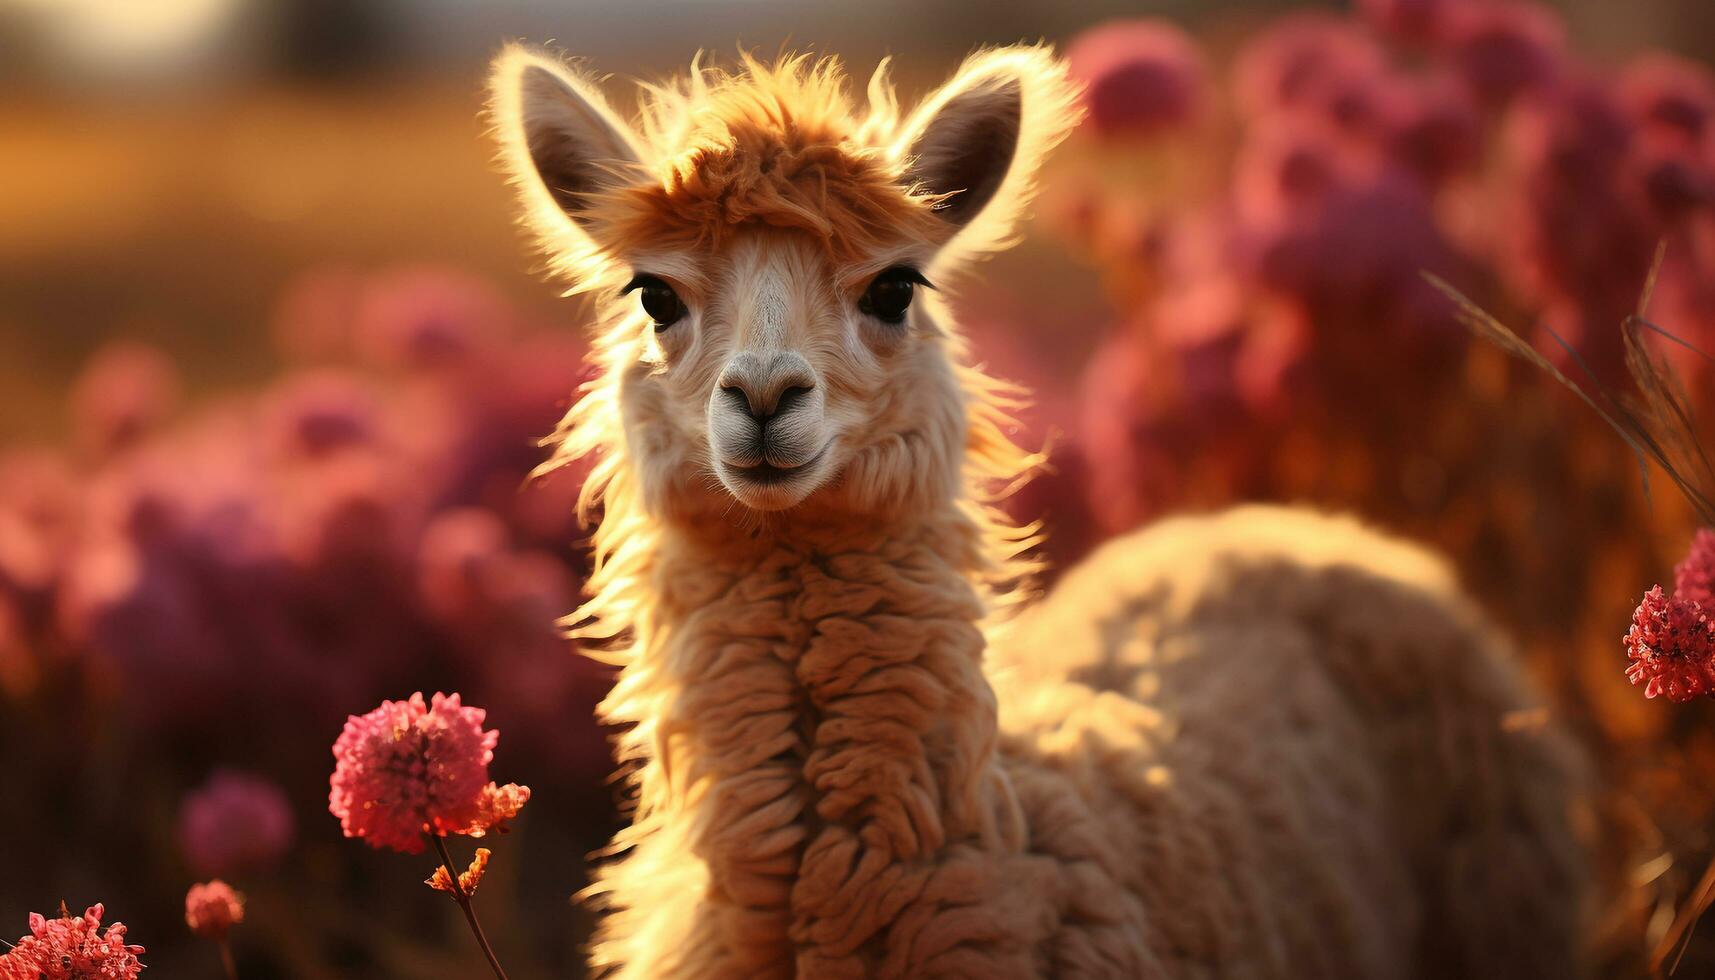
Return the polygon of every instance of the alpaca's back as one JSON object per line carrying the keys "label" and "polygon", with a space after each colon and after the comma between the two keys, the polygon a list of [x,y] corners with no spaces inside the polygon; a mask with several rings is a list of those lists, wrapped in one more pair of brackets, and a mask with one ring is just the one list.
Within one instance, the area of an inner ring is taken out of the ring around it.
{"label": "alpaca's back", "polygon": [[1536,710],[1503,646],[1434,558],[1344,520],[1260,506],[1210,518],[1174,520],[1109,545],[1068,575],[1052,596],[997,638],[991,652],[1010,769],[1032,828],[1032,849],[1057,855],[1066,871],[1048,969],[1056,976],[1573,976],[1586,875],[1570,821],[1582,779],[1576,751]]}

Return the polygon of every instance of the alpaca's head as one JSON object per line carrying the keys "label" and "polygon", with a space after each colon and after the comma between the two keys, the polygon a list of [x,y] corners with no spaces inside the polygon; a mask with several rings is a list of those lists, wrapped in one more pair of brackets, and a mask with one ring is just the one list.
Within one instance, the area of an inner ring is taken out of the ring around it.
{"label": "alpaca's head", "polygon": [[973,442],[973,415],[987,408],[984,380],[958,363],[960,351],[935,290],[973,258],[1008,245],[1041,159],[1076,118],[1062,65],[1041,48],[1005,48],[976,55],[914,111],[903,117],[880,70],[870,84],[866,106],[854,105],[837,62],[790,58],[771,66],[747,58],[734,74],[693,67],[689,77],[647,90],[635,125],[612,110],[588,75],[545,52],[512,46],[495,63],[493,99],[497,130],[529,224],[575,291],[592,292],[609,305],[598,349],[605,372],[573,413],[571,439],[625,460],[610,479],[632,483],[651,512],[687,515],[784,510],[812,498],[840,509],[877,514],[954,498]]}

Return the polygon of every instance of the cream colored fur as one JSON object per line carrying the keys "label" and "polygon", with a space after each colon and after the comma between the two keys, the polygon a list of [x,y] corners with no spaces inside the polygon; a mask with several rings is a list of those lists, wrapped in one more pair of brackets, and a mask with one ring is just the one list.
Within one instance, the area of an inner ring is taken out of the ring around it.
{"label": "cream colored fur", "polygon": [[[599,519],[591,602],[575,616],[585,637],[606,638],[623,670],[602,715],[623,727],[618,752],[631,767],[636,810],[591,896],[608,910],[592,957],[619,977],[1304,977],[1565,976],[1574,973],[1584,865],[1568,825],[1581,771],[1563,736],[1540,723],[1500,644],[1433,558],[1345,521],[1274,508],[1175,521],[1109,545],[1045,600],[1008,621],[997,614],[1019,597],[1028,530],[1008,527],[982,500],[1036,462],[1005,439],[1006,389],[974,370],[938,296],[919,296],[899,326],[865,315],[859,299],[880,270],[908,263],[937,281],[1013,236],[1040,160],[1077,118],[1062,66],[1039,47],[981,52],[907,117],[879,71],[864,111],[850,104],[837,63],[794,60],[690,77],[649,90],[636,129],[603,101],[598,86],[551,54],[513,47],[496,60],[493,121],[529,225],[573,290],[609,290],[641,272],[670,284],[686,316],[657,330],[629,298],[609,298],[595,352],[600,369],[561,430],[559,457],[596,457],[583,504]],[[786,360],[808,380],[784,431],[799,465],[778,482],[752,482],[731,442],[749,430],[722,389]]]}

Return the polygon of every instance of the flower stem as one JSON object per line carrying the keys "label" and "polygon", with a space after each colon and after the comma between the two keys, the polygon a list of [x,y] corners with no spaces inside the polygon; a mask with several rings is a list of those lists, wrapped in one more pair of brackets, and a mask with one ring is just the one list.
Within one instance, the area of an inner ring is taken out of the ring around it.
{"label": "flower stem", "polygon": [[219,943],[219,949],[223,966],[228,980],[237,980],[237,973],[234,959],[228,939],[222,938]]}
{"label": "flower stem", "polygon": [[454,898],[461,908],[478,943],[495,975],[498,980],[508,980],[480,924],[473,907],[471,898],[464,890],[459,878],[459,871],[454,865],[444,840],[439,834],[427,834],[435,846],[451,880]]}

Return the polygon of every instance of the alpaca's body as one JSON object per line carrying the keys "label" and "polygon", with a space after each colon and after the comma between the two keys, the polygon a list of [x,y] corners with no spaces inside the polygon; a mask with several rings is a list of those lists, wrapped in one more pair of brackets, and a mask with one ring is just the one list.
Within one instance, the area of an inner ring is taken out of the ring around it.
{"label": "alpaca's body", "polygon": [[[1066,577],[1052,597],[1022,620],[991,657],[1002,680],[1003,744],[1042,850],[1099,866],[1076,893],[1102,896],[1062,922],[1063,976],[1260,977],[1576,977],[1586,866],[1571,824],[1583,777],[1576,751],[1535,704],[1491,627],[1457,591],[1448,569],[1421,550],[1380,536],[1349,520],[1256,506],[1209,518],[1173,520],[1108,545]],[[1107,915],[1126,928],[1099,928]]]}
{"label": "alpaca's body", "polygon": [[617,725],[637,804],[595,891],[610,910],[593,950],[597,963],[630,980],[898,977],[1565,977],[1573,968],[1582,879],[1568,824],[1578,779],[1571,753],[1529,707],[1495,640],[1430,559],[1345,523],[1274,509],[1168,526],[1109,546],[1039,606],[1001,627],[1029,536],[973,501],[1040,462],[1008,440],[1005,389],[974,367],[931,283],[1010,241],[1041,159],[1078,117],[1063,67],[1044,48],[983,51],[906,118],[881,72],[858,109],[835,61],[748,62],[737,75],[701,71],[650,93],[638,128],[610,109],[593,82],[550,55],[514,48],[497,60],[495,117],[529,223],[575,289],[605,291],[594,379],[566,417],[559,457],[596,456],[582,503],[601,514],[584,634],[617,640],[623,670],[601,713]]}
{"label": "alpaca's body", "polygon": [[[601,950],[629,977],[1573,977],[1582,859],[1567,822],[1578,771],[1568,745],[1534,716],[1513,670],[1438,562],[1349,522],[1258,507],[1216,518],[1175,521],[1108,546],[983,651],[978,596],[959,567],[960,521],[895,533],[804,532],[796,545],[681,539],[663,564],[662,631],[686,674],[651,679],[682,693],[663,706],[662,722],[681,729],[683,761],[707,787],[684,811],[666,811],[608,881],[622,912]],[[981,659],[999,696],[999,733],[980,672]]]}

